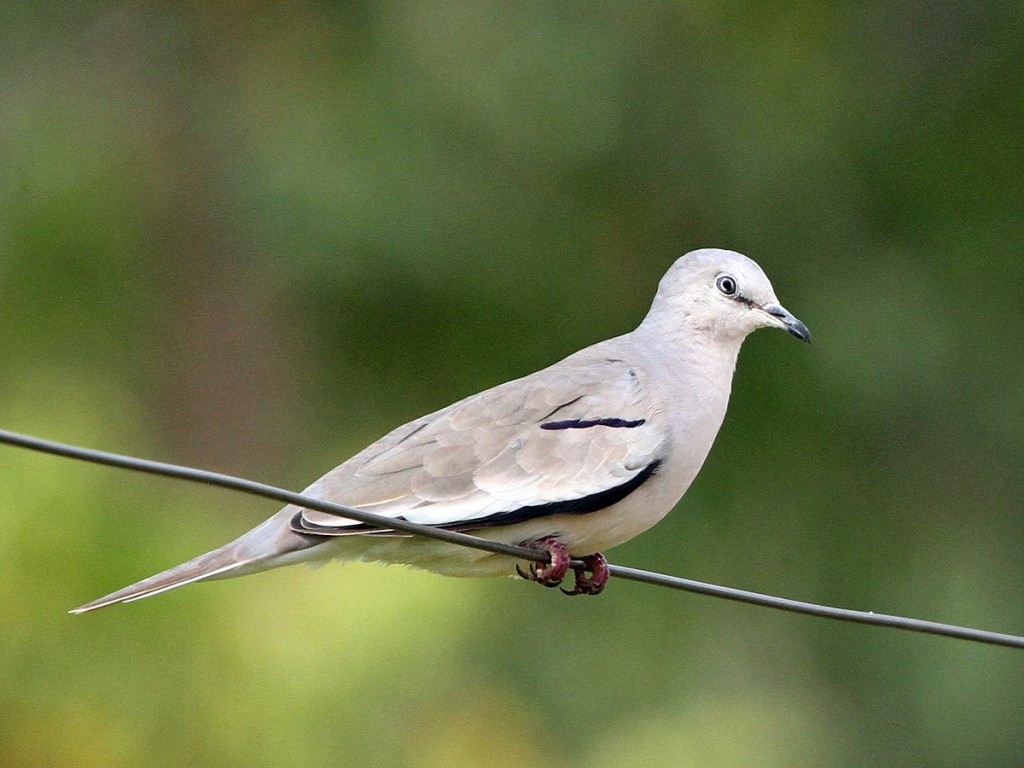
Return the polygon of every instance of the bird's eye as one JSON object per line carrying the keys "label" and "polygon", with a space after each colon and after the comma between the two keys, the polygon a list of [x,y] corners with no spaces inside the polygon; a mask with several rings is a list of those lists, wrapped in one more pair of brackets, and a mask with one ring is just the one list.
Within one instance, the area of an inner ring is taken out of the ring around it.
{"label": "bird's eye", "polygon": [[735,296],[737,293],[737,284],[735,279],[728,275],[720,275],[716,281],[716,286],[721,293],[726,296],[731,297]]}

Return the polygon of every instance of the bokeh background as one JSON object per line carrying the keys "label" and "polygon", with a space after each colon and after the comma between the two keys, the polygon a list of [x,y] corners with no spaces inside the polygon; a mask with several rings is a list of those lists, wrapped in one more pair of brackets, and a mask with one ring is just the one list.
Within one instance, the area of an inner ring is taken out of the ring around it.
{"label": "bokeh background", "polygon": [[[648,534],[611,552],[613,562],[827,603],[1024,633],[1024,214],[1024,10],[1019,2],[712,3],[372,2],[316,3],[10,3],[0,13],[0,426],[46,437],[238,474],[298,489],[392,427],[470,393],[544,366],[584,345],[632,328],[645,313],[659,276],[680,253],[708,244],[738,249],[761,261],[784,303],[815,332],[809,348],[778,332],[754,335],[741,356],[729,417],[704,471],[676,512]],[[1017,651],[804,618],[628,583],[613,583],[600,599],[570,599],[516,580],[462,580],[364,564],[292,569],[200,586],[74,619],[65,610],[221,543],[276,511],[271,502],[2,447],[0,451],[0,764],[7,766],[701,766],[1022,766],[1024,758],[1024,655]]]}

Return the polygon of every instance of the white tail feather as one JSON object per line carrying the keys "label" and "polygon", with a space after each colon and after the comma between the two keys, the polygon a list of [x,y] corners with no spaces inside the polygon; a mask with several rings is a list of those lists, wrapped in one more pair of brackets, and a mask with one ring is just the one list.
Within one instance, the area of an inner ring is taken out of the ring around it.
{"label": "white tail feather", "polygon": [[292,533],[287,526],[289,513],[287,509],[233,541],[217,549],[197,557],[185,563],[152,576],[73,609],[69,612],[77,615],[118,603],[131,602],[162,593],[181,586],[204,580],[240,575],[270,568],[304,559],[303,552],[313,546],[318,540]]}

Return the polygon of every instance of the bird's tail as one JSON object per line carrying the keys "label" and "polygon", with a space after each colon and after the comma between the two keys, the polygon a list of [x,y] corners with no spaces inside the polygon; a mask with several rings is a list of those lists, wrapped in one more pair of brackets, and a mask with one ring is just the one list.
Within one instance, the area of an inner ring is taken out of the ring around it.
{"label": "bird's tail", "polygon": [[198,581],[236,576],[276,567],[307,558],[302,556],[302,552],[323,540],[295,534],[288,528],[287,517],[279,513],[235,540],[217,549],[71,610],[71,614],[80,614],[118,603],[132,602]]}

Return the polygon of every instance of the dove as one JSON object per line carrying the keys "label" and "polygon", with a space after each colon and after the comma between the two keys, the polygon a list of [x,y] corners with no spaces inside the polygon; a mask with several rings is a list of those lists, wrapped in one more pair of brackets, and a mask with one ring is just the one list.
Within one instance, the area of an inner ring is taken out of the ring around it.
{"label": "dove", "polygon": [[546,553],[548,562],[521,567],[514,558],[374,527],[340,516],[290,505],[225,546],[72,610],[76,614],[152,596],[193,582],[238,576],[300,562],[367,561],[407,565],[453,576],[519,575],[546,586],[559,586],[572,568],[575,585],[566,594],[599,594],[608,582],[609,570],[603,552],[653,527],[680,501],[704,463],[726,414],[737,357],[744,339],[757,328],[779,328],[809,343],[809,328],[781,305],[767,276],[753,260],[733,251],[709,248],[693,251],[677,259],[662,278],[649,311],[636,330],[589,346],[540,371],[486,390],[396,428],[308,486],[305,495],[386,516],[534,548]]}

